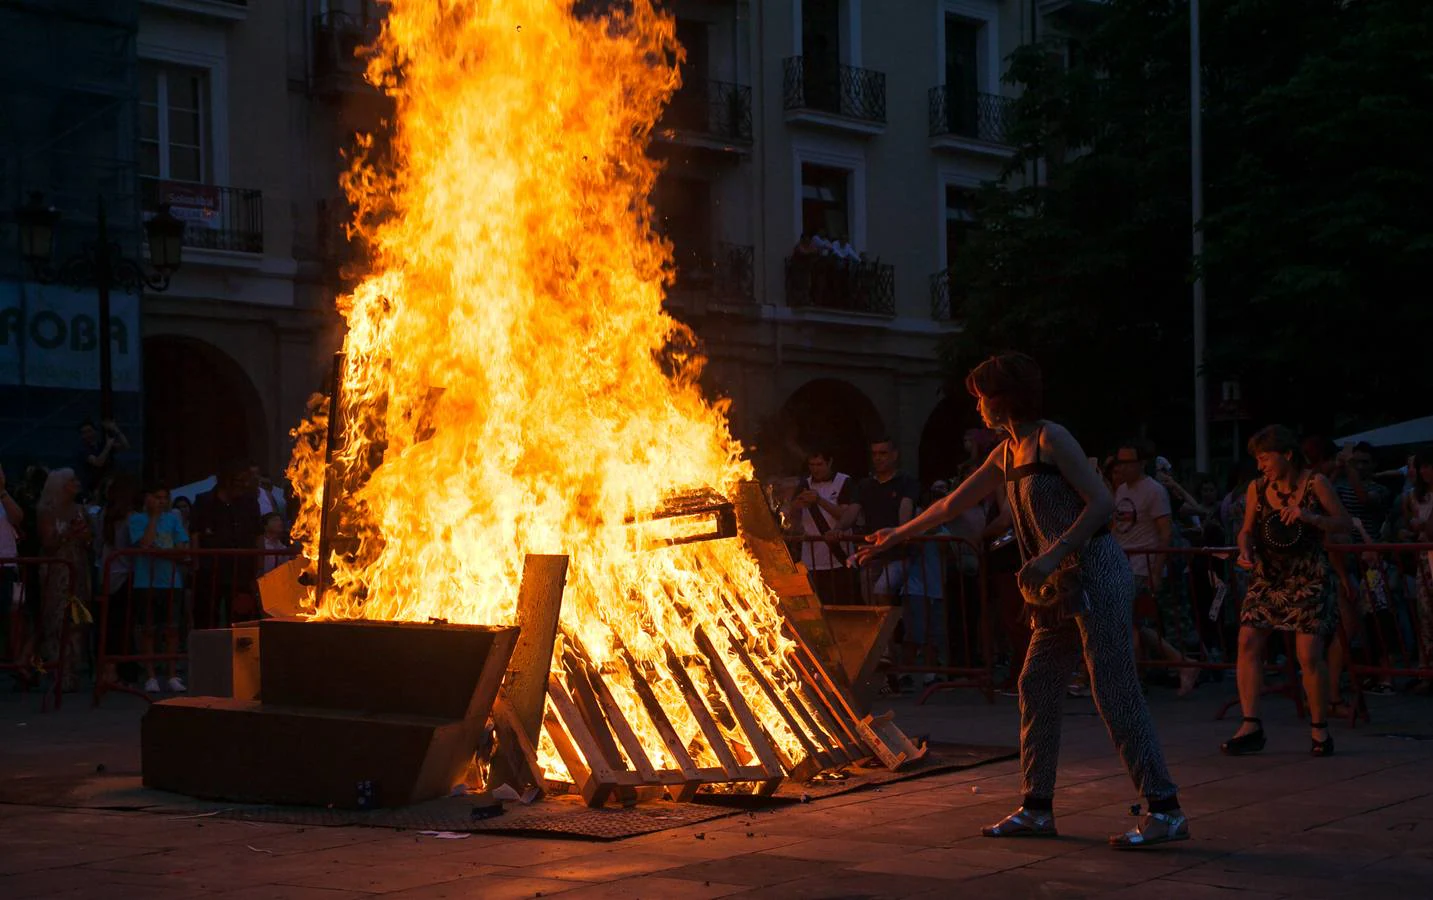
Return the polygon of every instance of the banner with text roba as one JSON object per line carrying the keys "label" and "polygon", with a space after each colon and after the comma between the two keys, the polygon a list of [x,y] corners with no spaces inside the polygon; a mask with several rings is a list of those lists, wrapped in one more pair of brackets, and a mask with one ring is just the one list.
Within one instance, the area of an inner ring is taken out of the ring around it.
{"label": "banner with text roba", "polygon": [[[0,384],[42,387],[97,390],[99,385],[99,327],[97,313],[98,299],[95,290],[81,291],[62,286],[0,280]],[[139,391],[141,375],[139,313],[139,297],[116,291],[111,293],[112,382],[116,391]]]}

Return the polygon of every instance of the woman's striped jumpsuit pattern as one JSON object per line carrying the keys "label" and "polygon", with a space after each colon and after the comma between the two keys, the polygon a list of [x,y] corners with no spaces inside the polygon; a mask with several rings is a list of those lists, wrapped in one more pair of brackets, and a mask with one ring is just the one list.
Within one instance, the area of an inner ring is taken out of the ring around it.
{"label": "woman's striped jumpsuit pattern", "polygon": [[[1069,679],[1079,662],[1081,641],[1089,668],[1093,699],[1127,770],[1140,793],[1151,801],[1175,796],[1178,787],[1171,781],[1136,671],[1132,634],[1133,579],[1128,560],[1113,536],[1101,532],[1079,554],[1083,583],[1088,593],[1091,612],[1050,626],[1036,621],[1020,680],[1022,790],[1027,797],[1054,798],[1064,699]],[[1082,512],[1086,503],[1051,463],[1038,462],[1008,470],[1006,488],[1013,519],[1023,547],[1041,553],[1061,538]]]}

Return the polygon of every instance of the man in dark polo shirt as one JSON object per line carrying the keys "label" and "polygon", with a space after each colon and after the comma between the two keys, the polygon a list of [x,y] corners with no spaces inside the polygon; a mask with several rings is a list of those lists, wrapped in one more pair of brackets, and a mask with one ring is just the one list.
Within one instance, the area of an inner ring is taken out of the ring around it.
{"label": "man in dark polo shirt", "polygon": [[[220,549],[255,549],[260,532],[260,519],[256,485],[252,479],[248,462],[235,462],[225,466],[214,489],[196,497],[191,511],[190,530],[192,545],[201,550]],[[196,565],[194,618],[197,628],[227,627],[231,622],[245,620],[257,614],[255,578],[255,558],[251,556],[208,557],[201,554]]]}
{"label": "man in dark polo shirt", "polygon": [[[847,519],[852,520],[859,514],[863,532],[869,534],[904,523],[913,517],[920,488],[917,480],[899,471],[899,451],[891,439],[883,437],[871,443],[872,474],[858,484],[855,493],[854,510],[847,513]],[[862,574],[862,582],[867,603],[875,605],[894,605],[900,602],[900,594],[905,575],[905,552],[903,547],[893,556],[881,556],[873,568]]]}

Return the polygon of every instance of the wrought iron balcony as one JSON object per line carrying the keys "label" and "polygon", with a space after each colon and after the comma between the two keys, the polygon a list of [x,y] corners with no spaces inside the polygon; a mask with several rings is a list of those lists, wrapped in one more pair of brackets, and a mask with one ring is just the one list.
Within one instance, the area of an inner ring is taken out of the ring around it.
{"label": "wrought iron balcony", "polygon": [[753,134],[751,87],[721,81],[689,78],[672,98],[659,123],[659,136],[672,137],[686,135],[726,142],[751,144]]}
{"label": "wrought iron balcony", "polygon": [[811,308],[891,316],[895,315],[895,289],[894,266],[876,261],[851,261],[829,256],[808,256],[788,256],[785,261],[785,274],[787,306],[794,308]]}
{"label": "wrought iron balcony", "polygon": [[886,123],[886,96],[885,73],[843,65],[836,62],[806,57],[790,57],[784,61],[784,108],[788,111],[805,111],[823,113],[881,125]]}
{"label": "wrought iron balcony", "polygon": [[140,180],[142,208],[147,214],[156,212],[163,206],[168,206],[172,214],[185,222],[183,245],[191,248],[261,254],[264,248],[263,211],[262,192],[258,190],[144,178]]}
{"label": "wrought iron balcony", "polygon": [[956,321],[963,311],[965,295],[963,287],[959,285],[952,286],[952,271],[948,268],[930,276],[930,301],[932,318],[937,321]]}
{"label": "wrought iron balcony", "polygon": [[754,301],[754,246],[719,242],[714,253],[677,247],[674,251],[675,282],[673,286],[674,299],[682,299],[679,295],[700,294],[711,300],[734,303],[748,303]]}
{"label": "wrought iron balcony", "polygon": [[968,91],[949,85],[942,85],[930,89],[928,97],[929,131],[931,137],[955,136],[996,144],[1006,144],[1008,138],[1007,129],[1014,100],[1004,96]]}
{"label": "wrought iron balcony", "polygon": [[330,92],[365,89],[366,83],[363,79],[366,64],[360,55],[360,50],[371,43],[377,36],[378,24],[376,20],[357,17],[342,11],[330,11],[314,16],[312,24],[314,88],[321,92]]}

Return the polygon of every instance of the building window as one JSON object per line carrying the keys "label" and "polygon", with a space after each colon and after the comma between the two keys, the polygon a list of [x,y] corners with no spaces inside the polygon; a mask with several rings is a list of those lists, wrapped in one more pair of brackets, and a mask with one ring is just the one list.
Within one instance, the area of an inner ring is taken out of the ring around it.
{"label": "building window", "polygon": [[829,239],[842,238],[849,239],[851,230],[849,191],[851,172],[845,169],[806,163],[801,165],[802,183],[802,232],[813,235],[821,234]]}
{"label": "building window", "polygon": [[711,266],[713,208],[710,183],[705,180],[664,174],[658,181],[654,199],[657,229],[672,242],[674,263],[679,284],[690,285],[709,277]]}
{"label": "building window", "polygon": [[947,267],[954,266],[959,252],[968,243],[970,235],[977,225],[974,213],[974,192],[970,189],[947,184],[945,191],[945,226],[946,260]]}
{"label": "building window", "polygon": [[197,183],[204,183],[210,177],[209,142],[208,132],[210,120],[208,74],[205,70],[145,62],[140,65],[139,113],[139,173],[141,177]]}

